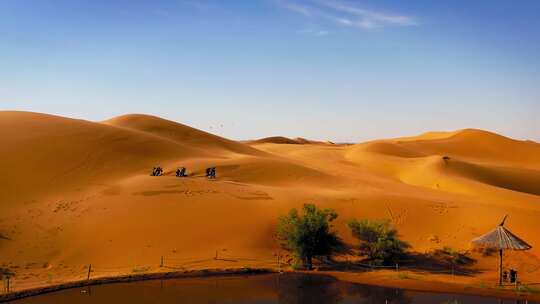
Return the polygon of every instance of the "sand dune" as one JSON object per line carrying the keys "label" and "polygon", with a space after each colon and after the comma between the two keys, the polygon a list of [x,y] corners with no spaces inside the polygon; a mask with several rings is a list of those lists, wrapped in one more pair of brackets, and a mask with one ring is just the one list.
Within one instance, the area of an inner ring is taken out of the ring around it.
{"label": "sand dune", "polygon": [[528,193],[536,195],[540,195],[540,171],[527,169],[506,167],[479,165],[457,160],[450,160],[448,161],[439,162],[438,169],[454,175],[473,179],[493,186],[515,191]]}
{"label": "sand dune", "polygon": [[445,155],[464,158],[482,162],[488,162],[507,163],[515,165],[520,164],[529,167],[533,166],[540,169],[540,144],[530,141],[521,141],[512,139],[493,133],[481,130],[471,129],[465,129],[443,135],[439,134],[431,139],[421,136],[419,140],[414,140],[410,139],[404,140],[396,139],[395,142],[401,144],[401,146],[427,155]]}
{"label": "sand dune", "polygon": [[2,171],[0,178],[3,188],[0,198],[2,202],[22,201],[37,198],[41,195],[70,191],[85,185],[117,179],[130,174],[139,173],[147,173],[150,167],[173,159],[210,156],[206,151],[180,142],[165,141],[158,137],[102,124],[41,114],[21,112],[0,112],[0,133],[4,146],[0,151],[0,164]]}
{"label": "sand dune", "polygon": [[517,164],[521,163],[527,166],[540,166],[540,144],[530,141],[521,141],[512,139],[493,133],[481,130],[471,129],[466,129],[453,132],[438,132],[428,133],[415,137],[410,137],[376,141],[358,144],[352,148],[352,150],[365,151],[391,155],[402,157],[418,157],[430,155],[440,155],[457,156],[483,162],[493,162]]}
{"label": "sand dune", "polygon": [[272,137],[268,137],[256,140],[250,141],[247,142],[250,143],[264,143],[283,144],[300,144],[302,143],[298,141],[293,139],[281,136],[274,136]]}
{"label": "sand dune", "polygon": [[540,191],[539,167],[540,161],[540,144],[528,141],[519,141],[481,130],[466,129],[454,132],[442,132],[428,133],[415,137],[402,138],[376,141],[358,144],[349,148],[347,158],[358,164],[362,164],[376,172],[388,175],[407,183],[449,191],[471,193],[477,191],[471,188],[478,185],[468,185],[466,180],[474,181],[496,187],[531,194],[538,195]]}
{"label": "sand dune", "polygon": [[300,137],[292,138],[285,137],[281,136],[273,136],[255,140],[246,141],[246,143],[253,145],[254,144],[263,144],[267,143],[274,144],[332,144],[331,142],[327,142],[312,140]]}
{"label": "sand dune", "polygon": [[[129,273],[135,265],[155,265],[161,256],[193,263],[187,268],[240,267],[256,261],[258,266],[265,265],[280,248],[274,238],[274,227],[278,216],[307,202],[333,208],[340,214],[335,226],[346,241],[353,242],[345,222],[352,217],[389,218],[416,251],[423,251],[444,246],[467,249],[472,238],[492,228],[506,214],[510,215],[509,228],[533,244],[532,256],[538,253],[540,222],[540,144],[515,140],[485,131],[473,130],[426,134],[415,137],[382,140],[352,145],[315,144],[308,140],[273,138],[246,144],[216,136],[181,124],[146,115],[125,115],[102,122],[93,122],[27,112],[0,112],[0,135],[3,145],[0,151],[0,212],[0,264],[16,271],[20,281],[45,280],[50,276],[62,278],[80,273],[86,264]],[[218,179],[208,181],[203,175],[207,166],[216,166]],[[150,169],[156,165],[165,167],[165,176],[149,177]],[[173,171],[180,166],[188,167],[189,178],[176,178]],[[253,259],[213,260],[216,250],[222,254]],[[540,279],[539,270],[525,272],[528,279]],[[495,261],[488,259],[477,267],[483,267]],[[533,258],[522,258],[524,267]],[[489,272],[479,276],[488,278],[494,274]]]}
{"label": "sand dune", "polygon": [[400,157],[405,158],[409,158],[422,157],[427,155],[414,149],[410,149],[404,145],[398,142],[390,142],[379,141],[375,142],[367,143],[360,147],[360,151],[371,152],[386,155]]}
{"label": "sand dune", "polygon": [[241,154],[256,155],[262,155],[263,153],[246,145],[211,134],[179,123],[148,115],[136,114],[130,114],[117,117],[104,121],[103,123],[112,126],[126,128],[131,130],[135,130],[147,133],[187,145],[194,146],[201,149],[207,149],[218,150],[218,152],[232,152]]}
{"label": "sand dune", "polygon": [[[169,121],[145,115],[126,115],[100,123],[71,119],[49,115],[24,112],[0,112],[0,133],[6,148],[0,151],[0,164],[4,171],[0,178],[4,187],[0,197],[4,201],[15,201],[32,200],[41,196],[69,191],[91,184],[99,183],[139,174],[148,174],[153,166],[167,164],[184,160],[225,158],[233,154],[250,155],[263,155],[266,154],[249,146]],[[32,191],[24,191],[31,184]]]}

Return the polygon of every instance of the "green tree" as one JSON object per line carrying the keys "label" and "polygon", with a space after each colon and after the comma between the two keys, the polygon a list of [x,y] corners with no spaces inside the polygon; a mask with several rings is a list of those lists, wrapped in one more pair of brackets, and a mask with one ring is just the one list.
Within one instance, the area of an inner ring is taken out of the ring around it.
{"label": "green tree", "polygon": [[383,264],[394,263],[405,255],[407,249],[410,248],[409,244],[399,239],[397,230],[393,228],[388,220],[359,220],[353,219],[348,224],[353,236],[359,240],[360,244],[359,248],[362,255],[364,255],[377,264]]}
{"label": "green tree", "polygon": [[278,221],[277,230],[277,236],[282,242],[283,246],[295,254],[297,261],[301,261],[308,269],[312,269],[312,258],[322,256],[329,256],[334,252],[342,248],[343,244],[335,232],[331,230],[332,227],[330,223],[338,217],[337,213],[331,209],[320,210],[313,204],[305,204],[303,207],[303,214],[299,215],[297,209],[292,208],[287,216],[281,216]]}

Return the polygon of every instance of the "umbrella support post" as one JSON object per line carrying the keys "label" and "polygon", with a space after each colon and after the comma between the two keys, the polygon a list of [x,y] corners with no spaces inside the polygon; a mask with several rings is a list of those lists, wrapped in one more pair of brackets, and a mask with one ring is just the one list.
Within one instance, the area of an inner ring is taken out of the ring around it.
{"label": "umbrella support post", "polygon": [[503,280],[502,282],[503,276],[503,251],[501,248],[499,251],[500,258],[499,273],[499,286],[502,286],[503,284]]}
{"label": "umbrella support post", "polygon": [[500,258],[499,269],[499,286],[503,286],[503,266],[504,250],[528,250],[532,248],[532,246],[528,244],[523,240],[518,237],[505,228],[504,224],[507,217],[506,215],[505,217],[499,226],[485,234],[472,240],[472,243],[478,246],[485,248],[498,249]]}

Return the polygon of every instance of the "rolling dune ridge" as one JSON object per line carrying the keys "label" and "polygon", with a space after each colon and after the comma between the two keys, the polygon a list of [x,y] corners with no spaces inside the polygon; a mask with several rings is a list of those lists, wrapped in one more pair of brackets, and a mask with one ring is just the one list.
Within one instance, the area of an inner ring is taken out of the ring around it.
{"label": "rolling dune ridge", "polygon": [[[292,208],[310,202],[335,209],[340,214],[335,226],[346,242],[354,242],[345,222],[352,217],[389,218],[415,250],[421,252],[445,246],[469,250],[471,239],[493,228],[506,213],[510,215],[508,227],[533,245],[532,252],[508,258],[509,263],[519,261],[524,280],[540,280],[540,269],[535,268],[540,240],[540,144],[528,141],[518,141],[485,131],[468,129],[452,132],[435,132],[413,137],[382,140],[352,145],[321,144],[307,140],[275,138],[242,143],[217,136],[174,122],[147,115],[125,115],[102,122],[93,122],[27,112],[0,112],[0,135],[3,144],[0,150],[0,236],[0,266],[15,270],[19,282],[44,280],[50,275],[59,280],[78,275],[87,264],[115,269],[120,273],[139,265],[158,264],[161,256],[193,262],[185,268],[241,267],[250,263],[212,260],[217,250],[220,254],[258,259],[258,266],[270,264],[279,248],[273,233],[277,218]],[[496,269],[496,258],[484,258],[475,265],[479,270]],[[204,169],[210,166],[217,167],[217,180],[209,180],[204,177]],[[165,168],[165,176],[150,177],[151,168],[158,165]],[[173,171],[182,166],[187,168],[188,178],[176,178]],[[489,280],[496,276],[495,271],[481,271],[476,277]]]}

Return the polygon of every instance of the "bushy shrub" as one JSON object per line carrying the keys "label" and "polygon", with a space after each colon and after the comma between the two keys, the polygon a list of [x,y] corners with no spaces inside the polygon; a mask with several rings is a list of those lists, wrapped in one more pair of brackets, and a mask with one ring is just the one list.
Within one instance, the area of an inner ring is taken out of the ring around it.
{"label": "bushy shrub", "polygon": [[343,245],[340,239],[332,229],[331,222],[337,218],[337,213],[331,209],[318,209],[314,204],[305,204],[303,207],[303,213],[301,216],[296,209],[291,209],[287,216],[281,216],[278,221],[277,230],[277,237],[281,240],[284,247],[289,250],[295,255],[297,262],[301,261],[308,269],[312,268],[312,261],[314,257],[329,256],[335,251],[340,249]]}
{"label": "bushy shrub", "polygon": [[353,236],[360,241],[359,249],[361,254],[366,256],[374,263],[380,265],[394,263],[404,256],[410,245],[398,238],[397,230],[391,226],[390,222],[386,220],[359,220],[353,219],[348,224]]}

